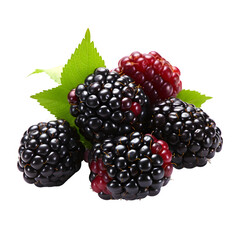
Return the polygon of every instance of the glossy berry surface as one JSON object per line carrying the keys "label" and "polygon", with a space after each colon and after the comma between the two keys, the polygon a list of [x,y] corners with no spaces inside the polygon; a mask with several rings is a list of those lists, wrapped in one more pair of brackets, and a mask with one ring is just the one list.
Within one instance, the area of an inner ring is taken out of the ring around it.
{"label": "glossy berry surface", "polygon": [[221,151],[223,143],[223,140],[220,129],[216,125],[216,124],[202,109],[198,108],[191,104],[186,103],[176,98],[173,97],[169,99],[155,103],[152,107],[152,119],[149,128],[155,137],[163,140],[167,142],[172,153],[173,154],[172,159],[173,166],[179,169],[184,167],[188,168],[192,168],[197,166],[201,167],[207,164],[208,160],[214,157],[215,153]]}
{"label": "glossy berry surface", "polygon": [[77,102],[77,97],[75,93],[75,89],[74,89],[70,91],[68,95],[68,102],[71,104],[76,104]]}
{"label": "glossy berry surface", "polygon": [[113,72],[109,72],[109,70],[105,68],[97,68],[94,72],[85,79],[85,83],[79,85],[69,93],[70,112],[75,118],[75,122],[81,133],[89,140],[93,142],[100,142],[108,137],[113,137],[120,134],[124,135],[136,130],[140,130],[140,128],[143,132],[147,125],[149,118],[149,99],[146,95],[141,87],[136,85],[131,78],[125,75],[120,77],[119,73]]}
{"label": "glossy berry surface", "polygon": [[106,200],[111,199],[122,199],[131,200],[140,199],[149,196],[156,196],[160,191],[162,186],[165,186],[169,180],[173,169],[171,161],[172,155],[166,142],[158,140],[149,134],[145,135],[139,132],[133,132],[125,136],[118,136],[112,139],[110,138],[104,140],[103,142],[94,144],[92,150],[89,152],[88,157],[89,167],[91,172],[89,178],[91,182],[91,187],[94,192],[98,193],[99,197]]}
{"label": "glossy berry surface", "polygon": [[147,54],[143,54],[139,52],[133,52],[130,56],[124,57],[119,61],[118,66],[115,70],[121,74],[125,74],[129,76],[134,80],[137,85],[141,85],[144,91],[149,97],[152,103],[153,103],[160,99],[163,100],[173,96],[175,97],[182,89],[182,83],[180,79],[180,71],[177,67],[173,66],[166,60],[156,52],[152,51]]}
{"label": "glossy berry surface", "polygon": [[30,127],[24,134],[21,140],[21,144],[19,148],[19,160],[17,164],[18,168],[23,174],[24,180],[28,183],[34,184],[39,187],[59,186],[66,182],[72,175],[80,169],[85,149],[80,140],[75,128],[70,127],[69,123],[64,120],[54,120],[56,121],[45,122],[41,122]]}

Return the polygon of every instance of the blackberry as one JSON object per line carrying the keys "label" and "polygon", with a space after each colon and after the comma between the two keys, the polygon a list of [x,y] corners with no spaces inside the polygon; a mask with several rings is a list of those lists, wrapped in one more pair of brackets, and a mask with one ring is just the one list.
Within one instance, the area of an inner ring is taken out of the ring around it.
{"label": "blackberry", "polygon": [[167,184],[172,173],[173,168],[171,162],[172,155],[166,142],[158,140],[149,134],[145,135],[139,132],[133,132],[125,136],[118,136],[114,138],[107,138],[101,143],[95,143],[92,149],[89,153],[88,158],[89,165],[91,172],[89,177],[93,191],[97,192],[102,199],[124,199],[129,200],[140,199],[148,196],[156,196],[160,191],[161,187]]}
{"label": "blackberry", "polygon": [[123,135],[139,129],[145,130],[149,114],[149,100],[142,88],[136,85],[130,77],[126,76],[120,77],[118,73],[114,72],[109,72],[109,70],[105,68],[97,68],[94,72],[85,79],[85,83],[79,85],[69,93],[68,98],[70,105],[71,103],[70,111],[71,115],[75,117],[75,122],[82,134],[89,140],[95,142],[99,142],[108,137],[113,137],[119,134]]}
{"label": "blackberry", "polygon": [[20,171],[23,172],[23,177],[26,182],[41,187],[59,186],[66,182],[72,175],[80,169],[83,158],[84,151],[85,149],[80,140],[75,128],[70,127],[69,123],[64,120],[54,120],[56,121],[45,122],[41,122],[36,125],[31,126],[24,134],[21,140],[21,144],[19,148],[19,160],[17,164]]}
{"label": "blackberry", "polygon": [[160,101],[154,104],[152,108],[152,117],[150,127],[154,136],[167,142],[173,155],[172,160],[174,167],[180,169],[184,167],[188,168],[192,168],[197,166],[201,167],[205,165],[209,159],[213,158],[216,152],[220,152],[222,148],[223,140],[221,136],[221,132],[214,121],[200,108],[198,108],[191,104],[184,102],[179,99],[173,97],[164,101]]}
{"label": "blackberry", "polygon": [[139,52],[133,52],[130,56],[124,57],[119,61],[118,66],[115,70],[121,74],[125,74],[129,76],[134,80],[136,84],[140,84],[143,88],[144,92],[148,95],[152,103],[156,102],[159,98],[163,100],[172,96],[176,96],[182,89],[182,83],[180,80],[180,72],[178,68],[173,66],[156,52],[152,51],[147,54],[143,54]]}

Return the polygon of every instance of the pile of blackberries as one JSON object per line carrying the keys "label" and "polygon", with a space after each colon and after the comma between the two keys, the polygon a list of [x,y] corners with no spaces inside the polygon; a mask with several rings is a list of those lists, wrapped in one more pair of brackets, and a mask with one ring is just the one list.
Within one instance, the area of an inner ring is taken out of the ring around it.
{"label": "pile of blackberries", "polygon": [[[19,150],[18,168],[23,174],[25,181],[40,187],[61,185],[80,169],[82,161],[85,157],[90,169],[90,180],[92,189],[103,199],[124,199],[128,200],[141,199],[147,196],[155,196],[169,181],[174,167],[179,169],[184,168],[203,167],[222,147],[223,141],[220,130],[215,123],[203,110],[174,97],[181,89],[181,83],[179,79],[180,72],[177,68],[173,67],[155,52],[143,55],[135,52],[127,58],[123,58],[120,62],[117,71],[110,71],[105,68],[98,68],[86,78],[84,83],[74,87],[67,96],[70,106],[70,113],[75,119],[76,128],[64,120],[57,120],[46,123],[42,122],[32,126],[24,133]],[[92,148],[86,150],[80,139],[79,133],[92,143]],[[166,95],[160,85],[161,80],[165,87],[171,84],[171,80],[175,84],[172,88],[168,87]],[[150,85],[155,83],[159,81],[159,89],[154,89]],[[130,63],[136,63],[134,72],[131,72]],[[145,74],[140,82],[140,75],[146,70]],[[149,67],[153,68],[152,79],[150,72]],[[163,72],[163,81],[160,73]],[[125,75],[128,71],[130,76]]]}

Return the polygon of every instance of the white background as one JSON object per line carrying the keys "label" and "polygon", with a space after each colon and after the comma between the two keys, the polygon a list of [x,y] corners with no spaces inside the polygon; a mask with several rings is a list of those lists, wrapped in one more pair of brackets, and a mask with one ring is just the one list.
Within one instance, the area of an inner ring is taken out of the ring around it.
{"label": "white background", "polygon": [[[5,240],[12,239],[117,239],[221,239],[240,239],[239,228],[240,205],[239,190],[239,103],[238,99],[240,74],[239,69],[240,42],[239,29],[240,18],[238,1],[210,1],[170,1],[103,1],[12,1],[1,1],[0,10],[1,35],[0,40],[1,121],[0,147],[1,151],[0,195],[0,238]],[[81,41],[88,26],[90,28],[92,39],[110,69],[117,66],[118,59],[136,50],[143,52],[157,51],[174,65],[178,66],[182,73],[183,88],[197,90],[214,98],[204,104],[203,108],[216,122],[221,129],[224,140],[223,150],[212,159],[211,163],[202,168],[174,170],[171,181],[157,197],[149,197],[139,201],[103,201],[90,189],[87,164],[83,163],[81,170],[62,186],[55,188],[39,188],[25,183],[16,167],[19,142],[24,131],[32,124],[53,119],[51,115],[28,96],[57,85],[44,74],[41,74],[26,78],[35,68],[49,68],[64,64]]]}

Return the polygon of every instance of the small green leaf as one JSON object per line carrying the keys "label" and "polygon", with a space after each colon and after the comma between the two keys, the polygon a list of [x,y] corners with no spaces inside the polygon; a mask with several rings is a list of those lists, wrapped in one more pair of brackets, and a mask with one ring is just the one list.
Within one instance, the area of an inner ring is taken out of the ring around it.
{"label": "small green leaf", "polygon": [[196,91],[191,90],[187,90],[183,89],[177,96],[177,98],[181,99],[183,101],[188,103],[193,104],[197,107],[201,107],[202,104],[206,101],[212,98],[212,97],[207,96]]}
{"label": "small green leaf", "polygon": [[[44,90],[44,91],[31,96],[31,98],[36,99],[39,103],[39,104],[45,108],[58,119],[64,119],[69,122],[71,126],[75,126],[75,121],[74,123],[75,118],[70,114],[70,106],[67,99],[68,92],[64,87],[60,85],[60,86],[48,90]],[[80,133],[80,137],[82,142],[85,146],[85,147],[90,148],[92,143],[88,142]]]}
{"label": "small green leaf", "polygon": [[85,35],[85,37],[81,43],[72,55],[65,66],[64,65],[63,71],[61,77],[61,81],[62,85],[70,91],[70,90],[74,88],[79,84],[84,83],[85,78],[90,74],[93,73],[94,70],[99,67],[105,67],[105,65],[104,61],[97,51],[98,50],[94,47],[94,43],[90,41],[90,32],[88,28]]}
{"label": "small green leaf", "polygon": [[49,77],[59,84],[61,84],[61,79],[60,81],[62,70],[63,70],[63,66],[60,66],[56,67],[48,69],[36,69],[35,71],[28,75],[29,76],[33,74],[40,73],[47,73],[45,74],[49,75]]}

